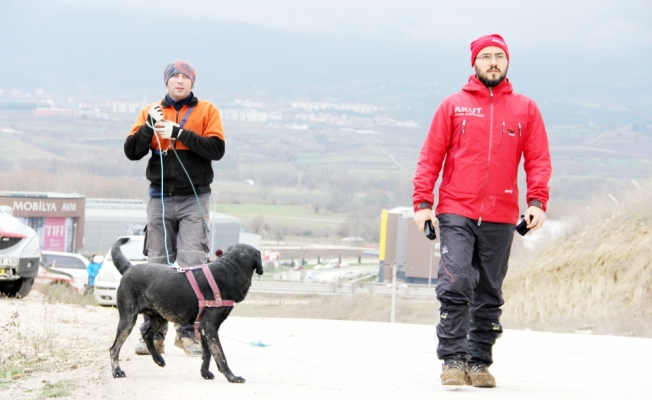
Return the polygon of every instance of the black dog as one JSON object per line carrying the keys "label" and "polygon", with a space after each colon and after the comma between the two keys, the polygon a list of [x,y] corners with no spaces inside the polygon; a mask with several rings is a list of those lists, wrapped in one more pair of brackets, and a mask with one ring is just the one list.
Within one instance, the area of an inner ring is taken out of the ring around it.
{"label": "black dog", "polygon": [[[146,263],[133,266],[122,253],[119,247],[129,239],[120,239],[113,246],[111,252],[114,264],[123,276],[117,294],[117,304],[120,318],[116,338],[110,350],[113,378],[120,378],[126,376],[119,366],[119,354],[122,346],[134,327],[139,313],[148,315],[150,319],[150,327],[142,336],[156,364],[163,367],[165,362],[153,343],[154,335],[163,328],[168,321],[186,325],[193,325],[199,310],[198,299],[185,274],[167,265]],[[240,302],[245,299],[250,286],[254,270],[259,275],[263,274],[262,264],[260,252],[250,245],[239,244],[229,248],[227,252],[208,265],[221,294],[222,299]],[[223,373],[229,382],[243,383],[246,379],[234,375],[229,368],[218,335],[218,330],[232,310],[233,306],[207,307],[203,314],[200,326],[201,343],[203,352],[202,357],[201,376],[206,379],[213,379],[214,375],[209,370],[211,354],[215,360],[219,371]],[[214,296],[203,273],[200,269],[193,272],[205,299],[214,301]]]}

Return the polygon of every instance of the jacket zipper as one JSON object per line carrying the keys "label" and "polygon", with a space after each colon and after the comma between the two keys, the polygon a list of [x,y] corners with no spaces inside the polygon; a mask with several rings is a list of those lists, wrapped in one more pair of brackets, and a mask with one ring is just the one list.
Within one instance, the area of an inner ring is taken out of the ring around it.
{"label": "jacket zipper", "polygon": [[[175,119],[175,123],[177,123],[178,125],[179,120],[179,118],[178,120],[180,110],[176,110],[175,108],[176,114]],[[176,140],[174,141],[170,140],[169,142],[169,146],[173,147],[173,149],[176,149]],[[174,187],[172,187],[170,191],[170,195],[172,195],[172,194]],[[176,174],[176,170],[172,172]],[[170,175],[173,176],[175,175]]]}
{"label": "jacket zipper", "polygon": [[520,121],[518,124],[519,136],[520,138],[522,133]]}
{"label": "jacket zipper", "polygon": [[502,143],[502,139],[504,135],[505,131],[505,121],[502,122],[502,127],[500,139],[499,140],[498,147],[500,147]]}
{"label": "jacket zipper", "polygon": [[492,143],[493,133],[494,106],[493,103],[493,92],[491,88],[489,88],[490,100],[490,121],[489,144],[488,154],[487,167],[484,189],[481,206],[480,213],[477,226],[481,225],[484,206],[487,192],[489,175],[489,171],[491,160]]}

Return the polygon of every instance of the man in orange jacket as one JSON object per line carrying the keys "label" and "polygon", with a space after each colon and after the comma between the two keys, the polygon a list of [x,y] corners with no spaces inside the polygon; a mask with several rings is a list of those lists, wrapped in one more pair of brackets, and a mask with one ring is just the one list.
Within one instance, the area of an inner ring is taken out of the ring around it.
{"label": "man in orange jacket", "polygon": [[[519,217],[517,177],[519,164],[523,157],[527,184],[525,220],[528,228],[535,230],[545,224],[551,166],[547,135],[540,112],[531,99],[513,92],[511,82],[506,78],[510,57],[506,43],[501,36],[494,34],[480,37],[471,44],[471,64],[475,71],[461,91],[443,100],[436,113],[422,149],[413,181],[414,187],[413,201],[417,226],[422,232],[427,219],[440,226],[441,254],[436,291],[440,304],[440,321],[437,327],[438,344],[437,355],[444,361],[441,379],[443,385],[463,385],[467,383],[479,387],[495,387],[495,380],[487,368],[493,363],[492,346],[503,331],[499,319],[504,301],[501,289],[506,273],[516,223]],[[433,188],[444,165],[435,216],[432,211],[434,203]]]}
{"label": "man in orange jacket", "polygon": [[[198,266],[208,261],[209,245],[207,232],[209,215],[209,201],[213,176],[212,161],[221,160],[225,151],[225,141],[220,116],[216,107],[209,102],[197,99],[192,92],[196,76],[195,69],[186,61],[173,61],[164,70],[164,79],[168,92],[161,101],[150,105],[141,111],[124,144],[124,151],[129,160],[139,160],[151,153],[145,174],[150,183],[145,249],[149,262],[172,265],[176,261],[179,266]],[[176,326],[177,334],[175,343],[187,353],[196,355],[202,353],[192,325]],[[168,324],[155,337],[155,344],[161,353],[164,348],[164,340]],[[142,339],[136,349],[136,354],[150,354]],[[144,333],[150,329],[150,319],[145,316],[145,320],[140,331]]]}

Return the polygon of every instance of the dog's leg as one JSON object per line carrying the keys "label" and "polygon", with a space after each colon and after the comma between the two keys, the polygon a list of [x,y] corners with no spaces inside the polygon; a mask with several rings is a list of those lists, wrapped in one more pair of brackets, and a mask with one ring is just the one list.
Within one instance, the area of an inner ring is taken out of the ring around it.
{"label": "dog's leg", "polygon": [[202,363],[200,371],[201,376],[205,379],[214,379],[214,374],[209,371],[210,362],[211,358],[211,354],[209,346],[207,341],[206,336],[203,332],[205,331],[205,324],[200,324],[200,338],[197,338],[200,340],[202,347]]}
{"label": "dog's leg", "polygon": [[116,337],[110,351],[112,374],[114,378],[119,378],[126,377],[126,374],[121,369],[119,365],[119,356],[121,348],[135,325],[138,313],[134,312],[129,313],[119,308],[119,313],[120,317]]}
{"label": "dog's leg", "polygon": [[222,372],[229,382],[234,383],[244,383],[246,379],[234,375],[229,367],[218,335],[218,331],[223,321],[227,318],[233,307],[222,307],[208,310],[203,316],[200,331],[202,338],[202,346],[204,349],[204,340],[213,357],[220,372]]}
{"label": "dog's leg", "polygon": [[145,342],[154,362],[161,367],[165,367],[165,362],[162,356],[154,344],[155,335],[165,327],[168,321],[158,314],[156,313],[154,314],[148,314],[150,318],[150,323],[148,328],[143,333],[142,331],[142,336]]}

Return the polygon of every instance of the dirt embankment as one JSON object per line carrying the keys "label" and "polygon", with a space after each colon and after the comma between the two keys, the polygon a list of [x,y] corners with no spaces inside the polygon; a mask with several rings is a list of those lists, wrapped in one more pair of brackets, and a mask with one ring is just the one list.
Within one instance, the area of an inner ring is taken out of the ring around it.
{"label": "dirt embankment", "polygon": [[28,296],[22,299],[0,298],[0,399],[40,399],[52,397],[65,397],[69,399],[101,399],[104,392],[104,385],[109,376],[109,349],[115,334],[118,318],[117,309],[94,306],[61,303],[62,298],[46,296],[33,289]]}
{"label": "dirt embankment", "polygon": [[565,237],[537,257],[531,265],[508,277],[504,285],[504,296],[506,300],[502,321],[507,328],[529,328],[547,331],[566,331],[589,330],[593,333],[652,337],[652,209],[648,200],[652,194],[652,188],[648,185],[628,194],[617,204],[592,205],[586,213],[577,217],[582,224],[576,222]]}

